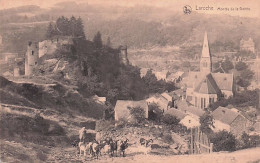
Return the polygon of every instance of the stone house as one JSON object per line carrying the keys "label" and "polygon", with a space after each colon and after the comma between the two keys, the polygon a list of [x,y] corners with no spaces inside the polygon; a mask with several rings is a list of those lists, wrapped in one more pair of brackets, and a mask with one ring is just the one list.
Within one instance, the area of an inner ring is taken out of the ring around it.
{"label": "stone house", "polygon": [[248,133],[248,129],[250,122],[247,118],[246,118],[239,112],[233,109],[229,109],[224,107],[218,107],[217,109],[212,112],[213,119],[214,121],[213,123],[215,128],[212,130],[215,132],[225,130],[232,133],[236,136],[238,136],[242,134],[244,132]]}

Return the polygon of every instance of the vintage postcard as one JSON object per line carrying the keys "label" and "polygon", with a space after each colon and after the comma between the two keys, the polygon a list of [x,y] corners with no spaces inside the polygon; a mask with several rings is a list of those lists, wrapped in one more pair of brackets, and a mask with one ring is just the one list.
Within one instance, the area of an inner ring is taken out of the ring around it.
{"label": "vintage postcard", "polygon": [[255,163],[260,162],[260,23],[260,0],[95,0],[0,0],[0,162],[54,162],[147,163],[189,162],[212,163]]}

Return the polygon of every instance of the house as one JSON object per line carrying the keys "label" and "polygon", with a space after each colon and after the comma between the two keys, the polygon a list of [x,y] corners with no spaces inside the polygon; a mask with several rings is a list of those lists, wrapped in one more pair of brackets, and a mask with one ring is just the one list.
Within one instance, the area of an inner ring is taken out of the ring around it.
{"label": "house", "polygon": [[242,51],[243,50],[248,51],[252,51],[250,52],[255,53],[255,44],[252,38],[251,37],[247,40],[242,39],[240,42],[240,50]]}
{"label": "house", "polygon": [[171,108],[167,110],[164,112],[164,115],[168,115],[167,114],[175,117],[179,120],[180,120],[181,122],[182,118],[183,120],[186,115],[185,113],[179,110],[174,108]]}
{"label": "house", "polygon": [[172,107],[176,107],[175,108],[177,107],[177,102],[180,100],[184,100],[185,98],[185,94],[186,94],[184,90],[182,89],[179,89],[172,91],[167,94],[172,97]]}
{"label": "house", "polygon": [[195,119],[199,122],[200,117],[206,112],[202,110],[193,106],[188,104],[185,100],[180,100],[179,102],[178,100],[177,107],[178,109],[188,115],[189,115]]}
{"label": "house", "polygon": [[105,104],[106,100],[106,97],[100,97],[96,95],[91,98],[96,102],[101,104]]}
{"label": "house", "polygon": [[172,103],[168,101],[167,98],[166,99],[163,95],[159,94],[155,94],[153,95],[147,99],[146,98],[146,103],[147,101],[148,105],[154,104],[158,105],[159,109],[163,111],[164,111],[170,108],[171,104]]}
{"label": "house", "polygon": [[221,73],[213,73],[212,70],[212,59],[209,46],[208,41],[207,33],[205,33],[204,38],[204,40],[200,62],[200,71],[190,71],[188,77],[184,79],[183,78],[185,84],[184,84],[186,88],[186,96],[188,101],[193,105],[198,108],[203,109],[207,108],[210,104],[216,102],[218,98],[220,98],[223,94],[226,99],[234,95],[234,83],[233,74]]}
{"label": "house", "polygon": [[168,104],[172,104],[173,100],[173,97],[168,94],[168,92],[165,92],[160,95],[165,98],[168,102]]}
{"label": "house", "polygon": [[189,129],[192,128],[199,127],[201,125],[199,120],[189,115],[187,115],[180,121],[180,125],[181,124]]}
{"label": "house", "polygon": [[225,130],[232,133],[237,136],[242,134],[243,132],[247,132],[248,130],[248,128],[249,120],[244,117],[240,112],[234,109],[229,109],[225,107],[218,107],[217,109],[212,112],[214,123],[213,123],[215,127],[213,130],[216,132],[220,131]]}
{"label": "house", "polygon": [[179,123],[188,128],[190,128],[199,127],[200,125],[200,121],[197,119],[182,111],[178,109],[172,108],[169,109],[163,114],[167,115],[167,114],[177,118],[177,119],[181,121]]}
{"label": "house", "polygon": [[120,100],[117,100],[114,110],[115,112],[115,121],[119,121],[122,120],[126,121],[131,122],[134,120],[134,117],[131,116],[129,108],[140,108],[144,110],[145,114],[145,118],[148,119],[148,106],[147,102],[143,100],[139,101]]}

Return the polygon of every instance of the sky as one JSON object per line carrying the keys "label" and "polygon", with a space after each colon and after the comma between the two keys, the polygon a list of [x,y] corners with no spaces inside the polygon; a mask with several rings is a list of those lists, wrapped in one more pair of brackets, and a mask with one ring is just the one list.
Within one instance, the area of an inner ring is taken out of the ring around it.
{"label": "sky", "polygon": [[[159,7],[166,7],[176,11],[178,10],[181,11],[185,5],[191,6],[192,10],[202,13],[215,14],[226,14],[234,16],[253,17],[260,17],[260,0],[73,0],[79,4],[82,3],[96,4],[111,5],[129,6],[140,5],[149,5]],[[0,9],[5,9],[27,5],[37,5],[43,8],[50,8],[56,4],[56,3],[68,1],[73,1],[71,0],[0,0]],[[195,10],[201,7],[207,7],[207,6],[215,8],[212,10]],[[221,8],[228,8],[228,10],[216,10],[220,7]],[[238,8],[238,10],[231,11],[231,8]],[[242,9],[239,7],[246,8],[246,10],[240,10]]]}

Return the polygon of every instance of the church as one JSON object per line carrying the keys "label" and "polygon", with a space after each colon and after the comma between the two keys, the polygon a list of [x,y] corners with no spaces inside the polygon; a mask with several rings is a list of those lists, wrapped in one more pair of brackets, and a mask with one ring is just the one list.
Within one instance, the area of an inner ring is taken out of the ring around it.
{"label": "church", "polygon": [[198,108],[204,109],[208,107],[210,104],[215,102],[221,97],[228,98],[234,95],[234,81],[233,74],[223,73],[213,73],[212,70],[212,61],[208,40],[207,33],[205,32],[203,45],[201,57],[200,62],[200,71],[190,71],[188,76],[184,82],[185,83],[186,91],[186,97],[187,101],[191,103],[193,105]]}

